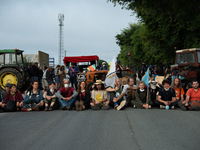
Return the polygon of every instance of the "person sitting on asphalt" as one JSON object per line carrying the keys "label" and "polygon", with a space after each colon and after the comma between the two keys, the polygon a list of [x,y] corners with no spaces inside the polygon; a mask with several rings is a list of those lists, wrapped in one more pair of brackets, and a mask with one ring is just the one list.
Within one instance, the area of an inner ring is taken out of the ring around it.
{"label": "person sitting on asphalt", "polygon": [[27,93],[24,99],[20,104],[21,108],[24,104],[31,104],[32,111],[33,110],[43,110],[44,102],[43,94],[42,90],[39,89],[39,81],[37,80],[33,81],[32,80],[31,86],[32,84],[32,89],[29,91]]}
{"label": "person sitting on asphalt", "polygon": [[184,94],[185,94],[184,90],[182,86],[181,80],[180,79],[176,77],[177,78],[174,78],[172,82],[171,87],[172,88],[175,90],[176,94],[176,98],[177,100],[183,102],[181,103],[185,104],[184,98]]}
{"label": "person sitting on asphalt", "polygon": [[[1,93],[2,97],[2,101],[4,101],[6,97],[6,95],[9,91],[10,93],[10,86],[11,84],[10,83],[6,83],[5,88],[6,89],[2,92]],[[1,106],[1,102],[0,104]]]}
{"label": "person sitting on asphalt", "polygon": [[49,89],[46,91],[45,91],[43,95],[45,104],[45,111],[49,110],[49,111],[53,110],[53,107],[56,101],[58,100],[56,96],[55,95],[56,91],[57,93],[57,89],[55,89],[55,84],[52,80],[49,84]]}
{"label": "person sitting on asphalt", "polygon": [[[197,80],[193,80],[195,81],[192,81],[192,86],[193,88],[188,89],[187,94],[186,92],[186,97],[185,101],[181,102],[181,100],[178,104],[180,108],[181,107],[184,111],[189,109],[190,110],[200,110],[200,91],[199,84]],[[196,104],[193,105],[194,101]]]}
{"label": "person sitting on asphalt", "polygon": [[159,106],[160,104],[160,108],[164,108],[168,109],[169,108],[174,109],[174,105],[175,107],[178,103],[177,99],[176,101],[176,97],[175,90],[174,89],[169,87],[170,85],[170,81],[166,79],[165,80],[164,79],[162,83],[163,87],[161,88],[160,88],[158,96],[158,100],[156,100],[156,102]]}
{"label": "person sitting on asphalt", "polygon": [[107,99],[107,92],[104,87],[104,83],[100,80],[96,80],[95,87],[94,85],[94,90],[93,90],[91,95],[92,101],[90,104],[92,109],[97,110],[101,109],[105,110],[109,109],[109,101]]}
{"label": "person sitting on asphalt", "polygon": [[9,88],[10,90],[6,95],[6,97],[4,101],[2,103],[2,108],[3,108],[7,109],[5,108],[7,104],[5,103],[9,100],[11,100],[15,101],[16,105],[16,107],[18,111],[21,110],[20,102],[23,100],[23,97],[20,91],[18,91],[15,84],[10,84]]}
{"label": "person sitting on asphalt", "polygon": [[77,93],[78,91],[77,101],[75,103],[76,110],[80,111],[83,110],[88,109],[90,108],[91,96],[90,91],[87,91],[86,87],[86,83],[87,82],[84,81],[80,82],[80,83],[78,87],[78,89]]}
{"label": "person sitting on asphalt", "polygon": [[124,86],[123,90],[121,94],[117,99],[120,99],[125,96],[126,100],[126,106],[131,106],[131,101],[135,99],[135,91],[139,88],[135,85],[134,84],[134,79],[132,78],[128,78],[127,81],[128,84],[124,85]]}
{"label": "person sitting on asphalt", "polygon": [[64,87],[63,87],[60,89],[59,90],[55,95],[57,96],[59,101],[61,105],[61,108],[64,110],[69,110],[73,108],[76,100],[76,98],[78,94],[78,92],[72,87],[70,87],[70,81],[68,79],[64,79],[63,81]]}
{"label": "person sitting on asphalt", "polygon": [[[150,84],[149,88],[151,96],[152,106],[154,106],[152,107],[157,106],[156,101],[157,97],[156,99],[157,95],[158,91],[159,93],[159,89],[163,86],[161,84],[156,81],[155,82],[153,77],[152,75],[149,81],[149,86]],[[158,83],[159,87],[157,85]]]}
{"label": "person sitting on asphalt", "polygon": [[122,97],[121,99],[117,99],[121,94],[123,90],[123,85],[122,87],[121,80],[118,78],[116,78],[115,81],[115,88],[108,87],[106,90],[108,93],[109,91],[110,97],[110,101],[109,105],[117,110],[119,110],[123,109],[126,103],[126,100],[123,100],[126,98]]}
{"label": "person sitting on asphalt", "polygon": [[145,85],[144,81],[140,81],[138,84],[139,86],[138,90],[135,91],[135,100],[132,100],[131,102],[134,108],[143,108],[147,109],[151,108],[151,106],[152,104],[150,91],[146,91],[148,90],[144,88],[145,86]]}

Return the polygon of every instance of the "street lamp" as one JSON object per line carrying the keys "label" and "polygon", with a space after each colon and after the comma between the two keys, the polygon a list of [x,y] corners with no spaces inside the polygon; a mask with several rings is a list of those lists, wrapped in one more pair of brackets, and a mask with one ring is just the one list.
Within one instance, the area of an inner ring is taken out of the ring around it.
{"label": "street lamp", "polygon": [[130,59],[131,53],[128,53],[129,59],[129,68],[130,66]]}

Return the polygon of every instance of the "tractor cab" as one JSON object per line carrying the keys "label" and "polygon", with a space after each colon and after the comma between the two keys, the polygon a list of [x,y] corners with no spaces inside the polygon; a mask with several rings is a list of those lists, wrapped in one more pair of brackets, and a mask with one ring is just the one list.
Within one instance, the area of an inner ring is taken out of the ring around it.
{"label": "tractor cab", "polygon": [[200,81],[199,74],[200,76],[200,48],[190,48],[192,49],[188,49],[178,50],[176,52],[176,56],[175,63],[176,64],[172,65],[171,64],[172,76],[179,76],[180,79],[182,79],[182,82],[190,82],[195,79],[196,80]]}
{"label": "tractor cab", "polygon": [[23,52],[22,50],[14,49],[3,49],[5,50],[0,50],[0,91],[6,90],[5,89],[6,82],[7,83],[14,84],[16,85],[18,90],[22,90],[21,89],[24,84],[24,83],[28,76],[24,69],[23,54],[22,56]]}
{"label": "tractor cab", "polygon": [[7,50],[0,50],[0,67],[4,67],[8,66],[11,67],[24,68],[23,61],[23,54],[22,56],[23,51],[22,50],[14,49],[9,49]]}

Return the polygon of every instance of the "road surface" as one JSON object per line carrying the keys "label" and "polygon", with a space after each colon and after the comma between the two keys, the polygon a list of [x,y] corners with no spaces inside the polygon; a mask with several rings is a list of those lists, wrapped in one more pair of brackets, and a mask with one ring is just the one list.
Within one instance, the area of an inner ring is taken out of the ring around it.
{"label": "road surface", "polygon": [[96,111],[90,110],[79,112],[75,110],[69,111],[57,110],[50,112],[41,111],[39,112],[24,112],[4,113],[0,113],[0,149],[3,150],[23,149],[30,150],[53,150],[57,149],[84,150],[200,150],[200,112],[184,111],[180,110],[182,109],[168,110],[152,109],[150,110],[127,108],[125,109],[127,110],[117,111],[113,109]]}

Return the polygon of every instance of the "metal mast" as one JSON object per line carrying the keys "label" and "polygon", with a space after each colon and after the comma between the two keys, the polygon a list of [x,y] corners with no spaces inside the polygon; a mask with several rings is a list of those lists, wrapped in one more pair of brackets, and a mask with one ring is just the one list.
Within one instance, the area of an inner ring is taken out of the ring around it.
{"label": "metal mast", "polygon": [[60,32],[59,39],[59,50],[58,61],[59,65],[61,65],[61,61],[63,57],[64,59],[63,53],[64,55],[64,37],[63,30],[64,22],[63,24],[64,18],[64,14],[60,14],[59,12],[58,17],[58,18],[60,29],[59,34]]}

